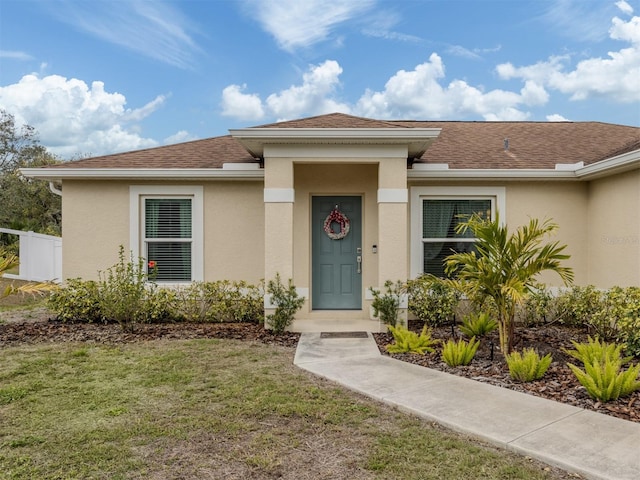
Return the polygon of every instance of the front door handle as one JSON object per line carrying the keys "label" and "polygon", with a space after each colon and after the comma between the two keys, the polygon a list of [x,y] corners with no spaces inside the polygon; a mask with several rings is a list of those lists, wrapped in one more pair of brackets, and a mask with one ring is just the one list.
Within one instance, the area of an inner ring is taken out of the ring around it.
{"label": "front door handle", "polygon": [[362,256],[358,255],[356,258],[357,262],[357,273],[360,274],[361,274],[362,260]]}

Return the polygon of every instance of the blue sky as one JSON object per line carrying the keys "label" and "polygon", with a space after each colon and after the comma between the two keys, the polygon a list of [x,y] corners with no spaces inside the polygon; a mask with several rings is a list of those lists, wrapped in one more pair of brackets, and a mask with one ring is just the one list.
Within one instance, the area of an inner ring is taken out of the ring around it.
{"label": "blue sky", "polygon": [[0,5],[0,107],[38,130],[41,142],[61,158],[112,153],[228,134],[227,130],[337,111],[379,119],[551,121],[597,121],[640,126],[640,3],[636,0],[191,0],[160,1],[112,0],[1,0]]}

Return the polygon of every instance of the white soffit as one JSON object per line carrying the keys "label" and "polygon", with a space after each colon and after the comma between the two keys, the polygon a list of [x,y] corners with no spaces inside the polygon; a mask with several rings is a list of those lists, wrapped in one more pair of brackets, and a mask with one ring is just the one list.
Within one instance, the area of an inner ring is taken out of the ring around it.
{"label": "white soffit", "polygon": [[299,144],[380,145],[407,145],[409,158],[420,156],[440,133],[441,128],[284,128],[246,128],[244,129],[229,129],[230,134],[245,147],[250,154],[256,157],[263,157],[265,145]]}

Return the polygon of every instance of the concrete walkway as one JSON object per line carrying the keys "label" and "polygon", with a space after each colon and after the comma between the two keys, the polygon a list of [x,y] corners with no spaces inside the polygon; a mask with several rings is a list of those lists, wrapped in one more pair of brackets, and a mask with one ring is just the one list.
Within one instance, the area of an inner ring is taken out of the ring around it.
{"label": "concrete walkway", "polygon": [[481,439],[592,479],[640,480],[640,424],[623,420],[525,394],[392,359],[380,354],[370,332],[362,338],[345,338],[335,335],[331,338],[322,338],[321,333],[302,333],[293,363],[301,368],[404,411],[439,423],[455,430]]}

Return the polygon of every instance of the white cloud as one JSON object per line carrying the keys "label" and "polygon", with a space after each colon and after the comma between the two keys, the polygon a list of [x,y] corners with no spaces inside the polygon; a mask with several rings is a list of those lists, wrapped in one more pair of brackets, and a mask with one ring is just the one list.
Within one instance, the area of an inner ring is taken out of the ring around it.
{"label": "white cloud", "polygon": [[336,100],[333,97],[339,85],[339,79],[342,69],[336,61],[328,60],[321,64],[310,67],[308,71],[304,73],[301,85],[294,85],[280,92],[269,95],[264,102],[260,99],[259,95],[243,93],[247,86],[229,85],[222,92],[222,110],[223,115],[242,120],[259,120],[266,115],[282,120],[294,118],[306,115],[315,115],[334,112],[349,112],[349,106]]}
{"label": "white cloud", "polygon": [[195,63],[195,54],[201,51],[191,35],[197,28],[177,9],[166,2],[157,0],[149,1],[134,0],[115,4],[108,1],[76,2],[51,2],[47,4],[56,18],[105,41],[115,44],[143,55],[179,68],[192,68]]}
{"label": "white cloud", "polygon": [[375,0],[303,0],[247,0],[246,7],[247,14],[255,18],[261,25],[263,29],[273,36],[278,44],[283,50],[291,52],[298,48],[304,48],[327,39],[337,25],[359,16],[370,9],[375,4]]}
{"label": "white cloud", "polygon": [[151,114],[164,103],[165,96],[159,96],[140,109],[126,109],[126,97],[119,93],[110,93],[105,90],[103,82],[95,81],[89,86],[82,80],[53,75],[41,78],[34,74],[25,76],[17,83],[0,88],[0,108],[4,109],[15,116],[17,123],[31,125],[39,132],[41,143],[53,153],[64,157],[90,153],[94,155],[150,147],[158,144],[154,140],[141,137],[129,122],[139,121]]}
{"label": "white cloud", "polygon": [[164,145],[175,144],[190,141],[196,140],[199,138],[196,136],[191,134],[185,130],[180,130],[174,134],[165,138],[163,142]]}
{"label": "white cloud", "polygon": [[[569,56],[551,57],[546,61],[523,67],[516,67],[510,63],[498,65],[496,71],[501,79],[520,78],[526,82],[533,81],[538,85],[569,95],[571,100],[585,100],[595,97],[605,97],[623,103],[640,102],[640,29],[640,17],[635,16],[626,21],[614,16],[609,34],[612,39],[630,43],[629,47],[609,52],[606,57],[589,58],[578,62],[572,70],[568,70],[571,58]],[[620,9],[626,13],[631,13],[633,9],[625,2],[617,2]]]}
{"label": "white cloud", "polygon": [[552,114],[546,116],[546,120],[550,122],[560,122],[571,121],[559,114]]}
{"label": "white cloud", "polygon": [[239,120],[258,120],[264,117],[265,113],[260,97],[255,94],[246,94],[242,91],[246,89],[246,85],[229,85],[222,91],[222,115],[226,116],[233,117]]}
{"label": "white cloud", "polygon": [[270,112],[280,119],[291,119],[306,113],[315,115],[338,111],[345,112],[349,110],[348,106],[331,98],[339,84],[339,76],[343,71],[337,61],[328,60],[318,66],[312,66],[308,72],[304,73],[302,85],[293,86],[279,93],[269,95],[266,100],[266,104]]}
{"label": "white cloud", "polygon": [[14,51],[0,50],[0,58],[5,58],[17,60],[22,61],[28,61],[34,59],[31,55],[25,52],[19,51]]}
{"label": "white cloud", "polygon": [[494,90],[486,92],[461,80],[453,80],[444,88],[439,81],[445,77],[445,68],[440,56],[434,53],[430,56],[429,61],[419,65],[412,71],[401,70],[388,80],[383,91],[375,92],[368,90],[359,100],[354,110],[356,114],[378,118],[397,118],[456,119],[471,116],[480,116],[487,120],[524,120],[530,115],[516,108],[520,104],[538,104],[544,96],[542,90],[533,83],[523,88],[521,94],[502,90]]}

